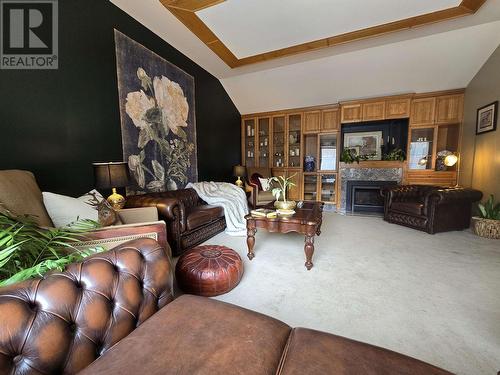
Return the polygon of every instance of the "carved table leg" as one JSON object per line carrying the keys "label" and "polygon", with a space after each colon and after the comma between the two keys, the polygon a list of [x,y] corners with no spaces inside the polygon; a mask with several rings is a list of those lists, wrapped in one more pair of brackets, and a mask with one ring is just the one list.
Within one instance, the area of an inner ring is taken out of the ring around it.
{"label": "carved table leg", "polygon": [[255,222],[249,220],[248,222],[247,220],[247,240],[248,252],[247,257],[251,260],[253,259],[255,255],[253,251],[255,242],[255,232],[256,234],[257,230],[255,227]]}
{"label": "carved table leg", "polygon": [[309,270],[313,267],[312,256],[313,258],[314,248],[314,237],[316,233],[316,228],[314,227],[308,227],[305,239],[305,244],[304,249],[306,257],[305,267]]}

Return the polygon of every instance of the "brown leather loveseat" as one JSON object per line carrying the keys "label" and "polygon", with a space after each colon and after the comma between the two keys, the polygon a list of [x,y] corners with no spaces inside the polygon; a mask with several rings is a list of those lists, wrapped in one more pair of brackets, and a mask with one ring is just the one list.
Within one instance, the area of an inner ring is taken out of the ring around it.
{"label": "brown leather loveseat", "polygon": [[329,334],[302,328],[293,328],[273,318],[229,304],[202,297],[184,295],[174,301],[172,264],[167,253],[153,239],[139,239],[131,241],[105,253],[97,254],[70,266],[64,273],[55,273],[0,289],[0,374],[21,375],[58,374],[163,374],[191,375],[196,374],[383,374],[449,374],[444,371],[420,361],[387,350]]}
{"label": "brown leather loveseat", "polygon": [[160,220],[164,220],[167,225],[167,238],[175,256],[181,255],[185,251],[205,241],[224,230],[226,226],[223,207],[209,205],[200,198],[193,188],[134,196],[127,197],[126,208],[141,207],[157,207]]}
{"label": "brown leather loveseat", "polygon": [[470,225],[472,203],[479,201],[482,197],[482,192],[472,189],[456,187],[457,188],[446,188],[437,186],[423,185],[403,185],[399,186],[390,186],[381,191],[385,198],[384,209],[384,220],[389,222],[406,226],[416,229],[424,231],[430,234],[449,231],[467,229]]}

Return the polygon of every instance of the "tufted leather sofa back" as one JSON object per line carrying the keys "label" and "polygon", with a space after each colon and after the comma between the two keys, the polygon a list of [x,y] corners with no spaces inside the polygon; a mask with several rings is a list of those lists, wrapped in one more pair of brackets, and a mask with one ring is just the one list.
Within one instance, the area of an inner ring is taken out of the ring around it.
{"label": "tufted leather sofa back", "polygon": [[155,240],[144,238],[128,242],[109,251],[86,258],[83,262],[70,265],[65,272],[50,274],[41,279],[33,279],[0,289],[0,374],[74,374],[88,365],[141,324],[159,309],[173,300],[173,273],[170,259]]}

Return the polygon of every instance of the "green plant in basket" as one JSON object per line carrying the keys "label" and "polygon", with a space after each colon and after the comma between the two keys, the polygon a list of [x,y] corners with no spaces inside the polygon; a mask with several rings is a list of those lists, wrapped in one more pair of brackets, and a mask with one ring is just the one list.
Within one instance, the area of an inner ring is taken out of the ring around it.
{"label": "green plant in basket", "polygon": [[10,213],[0,212],[0,287],[42,275],[51,270],[62,270],[69,264],[80,260],[96,252],[103,251],[101,247],[91,248],[84,250],[79,250],[74,246],[83,239],[86,233],[100,226],[97,222],[90,220],[78,220],[69,227],[65,228],[40,228],[30,216],[16,216]]}
{"label": "green plant in basket", "polygon": [[481,215],[482,218],[493,220],[500,220],[500,202],[495,204],[493,195],[490,195],[489,199],[483,204],[479,203],[478,205]]}

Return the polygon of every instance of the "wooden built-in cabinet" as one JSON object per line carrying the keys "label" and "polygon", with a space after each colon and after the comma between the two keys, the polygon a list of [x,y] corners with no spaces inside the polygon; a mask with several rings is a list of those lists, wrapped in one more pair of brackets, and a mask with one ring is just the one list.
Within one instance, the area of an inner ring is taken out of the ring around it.
{"label": "wooden built-in cabinet", "polygon": [[[405,162],[372,161],[362,162],[360,167],[378,163],[403,165],[404,173],[404,184],[418,184],[455,185],[459,166],[447,167],[443,165],[443,151],[459,153],[463,114],[464,90],[455,90],[444,92],[402,95],[345,102],[337,104],[242,116],[242,162],[247,166],[271,167],[273,175],[294,176],[295,187],[291,189],[288,196],[295,200],[314,200],[335,203],[339,201],[338,176],[339,159],[341,152],[341,124],[349,124],[344,127],[357,127],[355,123],[394,119],[409,119],[407,157]],[[315,157],[315,167],[313,171],[304,171],[304,159],[308,154]],[[393,134],[389,138],[400,138],[404,135]]]}
{"label": "wooden built-in cabinet", "polygon": [[410,117],[411,97],[410,95],[405,95],[401,96],[391,97],[377,99],[373,99],[358,101],[341,102],[341,117],[340,121],[342,124],[346,123],[350,123],[382,120],[387,119],[397,119]]}
{"label": "wooden built-in cabinet", "polygon": [[460,150],[460,138],[462,129],[463,113],[463,102],[464,96],[463,91],[453,93],[433,94],[418,95],[413,99],[408,140],[408,155],[407,160],[408,170],[406,183],[410,184],[455,185],[457,181],[457,175],[458,165],[450,166],[444,166],[444,159],[447,152],[458,154]]}

